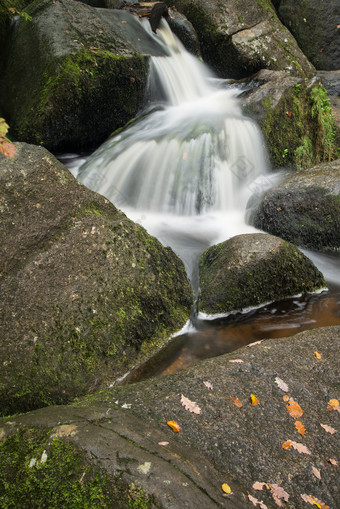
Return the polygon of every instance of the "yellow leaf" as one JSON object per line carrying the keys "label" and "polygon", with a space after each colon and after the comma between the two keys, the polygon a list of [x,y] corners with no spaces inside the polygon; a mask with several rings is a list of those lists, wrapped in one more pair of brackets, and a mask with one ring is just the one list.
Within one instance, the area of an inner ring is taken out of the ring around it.
{"label": "yellow leaf", "polygon": [[302,422],[297,420],[295,423],[296,430],[303,436],[305,436],[306,432],[305,426],[304,426]]}
{"label": "yellow leaf", "polygon": [[251,401],[251,405],[254,406],[259,405],[260,403],[258,399],[255,395],[251,394],[250,397]]}
{"label": "yellow leaf", "polygon": [[321,354],[316,351],[314,351],[314,353],[317,359],[321,359],[322,355],[321,357]]}
{"label": "yellow leaf", "polygon": [[339,401],[336,399],[331,399],[328,404],[332,407],[335,408],[339,406]]}
{"label": "yellow leaf", "polygon": [[172,431],[178,432],[182,429],[181,428],[177,422],[175,421],[167,421],[167,425],[172,429],[174,430]]}
{"label": "yellow leaf", "polygon": [[230,494],[231,493],[231,489],[229,485],[227,483],[223,483],[222,485],[222,489],[226,494]]}

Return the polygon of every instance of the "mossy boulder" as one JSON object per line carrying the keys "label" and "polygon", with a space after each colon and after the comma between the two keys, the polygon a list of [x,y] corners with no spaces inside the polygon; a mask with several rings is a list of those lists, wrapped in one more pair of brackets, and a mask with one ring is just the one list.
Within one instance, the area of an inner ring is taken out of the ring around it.
{"label": "mossy boulder", "polygon": [[259,233],[239,235],[219,244],[212,246],[203,253],[200,260],[200,294],[198,300],[198,311],[208,314],[221,314],[258,305],[303,293],[313,292],[326,286],[323,276],[309,259],[293,245],[277,237]]}
{"label": "mossy boulder", "polygon": [[[0,420],[0,505],[4,507],[44,507],[48,499],[50,508],[69,507],[137,508],[150,509],[159,508],[250,509],[254,507],[248,496],[254,497],[269,509],[278,508],[274,494],[283,490],[289,507],[303,509],[307,507],[302,495],[311,497],[333,508],[337,507],[338,494],[337,459],[340,453],[340,444],[336,433],[329,433],[320,424],[338,431],[338,412],[327,410],[328,401],[339,398],[340,326],[305,331],[289,338],[272,339],[201,363],[172,375],[111,389],[68,406],[44,408],[25,415]],[[307,431],[304,437],[299,435],[283,398],[284,393],[298,403],[303,413],[301,419]],[[197,405],[200,413],[191,413],[182,403],[182,395]],[[175,434],[166,423],[168,419],[178,422],[182,430]],[[222,490],[222,483],[229,483],[232,493],[226,496]],[[253,486],[255,482],[270,483],[260,492]],[[260,403],[252,407],[250,397],[253,393]],[[240,399],[242,407],[234,405],[231,397]],[[286,393],[280,388],[280,380],[287,384]],[[290,449],[281,447],[286,440],[291,442]],[[316,469],[321,472],[321,479],[315,477]],[[314,354],[315,350],[322,356],[319,360]],[[294,447],[302,447],[301,453]]]}
{"label": "mossy boulder", "polygon": [[68,0],[36,0],[27,9],[33,20],[29,23],[20,18],[12,31],[6,69],[0,79],[0,107],[11,128],[11,135],[14,139],[44,146],[55,151],[83,148],[100,144],[113,130],[123,125],[137,114],[143,103],[148,71],[148,54],[164,54],[159,46],[143,28],[137,19],[128,12],[93,8],[80,2]]}
{"label": "mossy boulder", "polygon": [[112,382],[132,367],[150,356],[166,343],[171,335],[182,327],[191,314],[192,294],[182,263],[170,248],[165,248],[140,226],[133,223],[107,200],[78,183],[65,167],[43,148],[17,143],[17,153],[13,159],[0,157],[1,258],[0,289],[1,296],[0,311],[0,411],[2,415],[23,411],[54,403],[63,403]]}
{"label": "mossy boulder", "polygon": [[199,36],[203,58],[219,76],[230,78],[240,78],[251,75],[263,68],[278,70],[288,70],[293,74],[305,77],[311,75],[315,72],[314,68],[300,50],[294,38],[278,19],[275,9],[269,0],[226,0],[222,2],[218,0],[165,0],[169,6],[174,6],[180,12],[184,14],[193,25]]}
{"label": "mossy boulder", "polygon": [[278,14],[281,20],[294,36],[303,52],[317,69],[330,70],[335,70],[340,68],[340,6],[338,0],[329,0],[325,1],[315,0],[281,0],[278,10]]}
{"label": "mossy boulder", "polygon": [[284,72],[263,70],[242,83],[247,89],[240,95],[244,112],[258,122],[264,135],[269,152],[271,162],[274,167],[288,166],[300,169],[310,167],[322,161],[329,161],[337,157],[338,151],[336,140],[336,125],[328,95],[320,80],[314,78],[310,80],[304,80]]}
{"label": "mossy boulder", "polygon": [[340,159],[333,162],[321,164],[305,171],[289,173],[280,184],[268,190],[259,200],[253,199],[249,205],[248,214],[248,221],[256,227],[294,243],[299,246],[320,251],[340,251]]}

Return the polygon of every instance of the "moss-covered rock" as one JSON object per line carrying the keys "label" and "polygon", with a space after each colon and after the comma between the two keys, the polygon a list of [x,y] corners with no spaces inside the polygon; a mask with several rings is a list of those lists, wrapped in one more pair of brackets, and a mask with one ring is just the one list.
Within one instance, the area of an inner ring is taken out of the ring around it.
{"label": "moss-covered rock", "polygon": [[322,161],[329,161],[337,158],[338,150],[336,142],[336,126],[328,95],[320,81],[315,79],[304,80],[291,76],[287,73],[262,70],[249,80],[247,84],[249,90],[242,93],[242,103],[244,112],[256,120],[260,125],[266,141],[272,165],[276,167],[289,166],[301,169],[310,167]]}
{"label": "moss-covered rock", "polygon": [[281,20],[289,29],[294,36],[303,52],[309,59],[317,69],[332,70],[340,69],[340,8],[338,0],[329,0],[325,1],[315,0],[281,0],[278,10],[278,14]]}
{"label": "moss-covered rock", "polygon": [[80,2],[68,0],[37,0],[26,9],[33,19],[29,23],[20,18],[12,32],[7,66],[0,80],[0,106],[11,127],[11,136],[15,139],[44,146],[55,151],[97,145],[105,139],[113,129],[120,127],[136,115],[143,102],[148,72],[148,54],[164,54],[159,46],[143,28],[136,18],[127,12],[93,8]]}
{"label": "moss-covered rock", "polygon": [[[306,494],[334,509],[338,505],[337,459],[340,453],[340,444],[336,433],[327,433],[320,423],[338,430],[338,412],[326,410],[330,399],[339,399],[340,326],[305,331],[289,338],[272,339],[201,363],[172,375],[107,390],[69,406],[44,408],[25,415],[0,420],[0,500],[10,500],[13,504],[8,507],[44,507],[47,492],[51,500],[72,501],[79,499],[82,504],[58,506],[77,508],[88,507],[82,493],[92,495],[97,503],[91,507],[112,507],[104,496],[111,491],[117,496],[116,482],[121,488],[127,504],[121,508],[150,508],[148,505],[129,504],[129,493],[126,487],[138,486],[143,490],[139,497],[153,500],[156,506],[161,508],[250,509],[254,507],[247,494],[263,502],[268,509],[277,509],[278,485],[288,494],[288,507],[303,509],[307,507],[300,494]],[[280,380],[287,384],[287,395],[299,404],[303,412],[301,420],[308,431],[303,438],[297,433],[294,420],[288,412]],[[201,413],[191,413],[183,404],[182,395],[198,406]],[[174,433],[167,424],[166,420],[175,420],[181,427],[180,433]],[[27,485],[33,488],[26,490],[27,505],[21,505],[18,495]],[[253,486],[255,482],[266,482],[271,488],[258,492]],[[220,487],[227,481],[233,493],[226,496]],[[250,397],[253,393],[260,403],[252,407]],[[316,479],[312,466],[321,471],[321,479]],[[283,449],[282,444],[288,440],[292,443],[290,449]],[[234,405],[231,397],[239,399],[243,407]],[[299,445],[306,448],[304,453],[294,449]],[[37,461],[30,469],[29,464],[34,457]],[[318,359],[314,354],[316,350],[322,356]],[[60,476],[60,483],[55,482],[55,476]],[[211,384],[212,390],[207,389],[206,382]]]}
{"label": "moss-covered rock", "polygon": [[256,227],[285,239],[299,246],[321,251],[340,251],[340,160],[329,163],[325,163],[304,171],[291,173],[277,186],[267,191],[257,204],[255,200],[248,212],[248,221]]}
{"label": "moss-covered rock", "polygon": [[278,70],[288,70],[293,74],[305,77],[313,74],[315,70],[301,51],[292,35],[280,22],[273,6],[269,0],[226,0],[222,2],[218,0],[165,0],[169,6],[174,6],[189,19],[199,35],[203,59],[212,67],[219,76],[230,78],[239,78],[253,74],[263,68]]}
{"label": "moss-covered rock", "polygon": [[1,220],[0,291],[2,296],[0,306],[0,410],[2,415],[31,409],[49,404],[66,402],[110,382],[153,354],[166,343],[170,335],[182,327],[191,313],[192,294],[182,263],[169,248],[165,248],[141,227],[135,224],[105,199],[78,183],[65,167],[43,148],[19,144],[14,159],[0,157],[0,200]]}
{"label": "moss-covered rock", "polygon": [[314,291],[326,286],[323,276],[309,259],[293,245],[277,237],[260,233],[252,234],[238,235],[224,242],[211,247],[202,254],[200,262],[200,293],[198,301],[198,311],[210,314],[219,314],[258,305],[303,293]]}

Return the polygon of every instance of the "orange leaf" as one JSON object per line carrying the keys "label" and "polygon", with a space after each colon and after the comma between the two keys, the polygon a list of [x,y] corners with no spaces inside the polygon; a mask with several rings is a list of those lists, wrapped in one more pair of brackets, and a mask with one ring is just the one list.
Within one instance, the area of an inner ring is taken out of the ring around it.
{"label": "orange leaf", "polygon": [[317,359],[321,359],[322,357],[320,353],[316,351],[314,351],[314,353]]}
{"label": "orange leaf", "polygon": [[291,441],[288,440],[286,441],[282,444],[282,448],[287,450],[288,449],[291,447]]}
{"label": "orange leaf", "polygon": [[339,406],[339,401],[336,399],[331,399],[328,404],[332,407],[335,408]]}
{"label": "orange leaf", "polygon": [[286,406],[287,411],[295,420],[303,415],[303,411],[299,404],[295,401],[293,400],[289,400]]}
{"label": "orange leaf", "polygon": [[296,430],[303,436],[305,436],[306,432],[305,426],[304,426],[302,422],[297,420],[295,423]]}
{"label": "orange leaf", "polygon": [[230,396],[230,398],[234,405],[240,408],[244,405],[242,403],[239,399],[232,396]]}
{"label": "orange leaf", "polygon": [[101,29],[99,29],[99,33],[102,34],[103,32],[103,30]]}
{"label": "orange leaf", "polygon": [[255,406],[260,404],[259,400],[258,399],[255,395],[251,394],[250,396],[251,402],[251,406]]}
{"label": "orange leaf", "polygon": [[287,111],[286,113],[288,117],[291,117],[292,116],[292,112],[291,111]]}
{"label": "orange leaf", "polygon": [[14,144],[7,141],[3,139],[0,144],[0,153],[1,153],[5,156],[13,158],[16,152],[16,147]]}
{"label": "orange leaf", "polygon": [[181,429],[181,428],[177,422],[175,421],[167,421],[167,425],[174,431],[178,433]]}
{"label": "orange leaf", "polygon": [[222,485],[222,489],[226,494],[230,494],[231,493],[231,489],[229,485],[227,483],[223,483]]}
{"label": "orange leaf", "polygon": [[283,401],[288,402],[289,400],[289,396],[288,395],[284,395],[283,397]]}

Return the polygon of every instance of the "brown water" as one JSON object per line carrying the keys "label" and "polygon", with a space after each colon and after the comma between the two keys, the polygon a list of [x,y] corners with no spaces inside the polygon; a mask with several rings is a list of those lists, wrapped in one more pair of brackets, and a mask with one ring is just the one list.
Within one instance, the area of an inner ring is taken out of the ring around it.
{"label": "brown water", "polygon": [[136,370],[132,372],[124,379],[124,383],[130,383],[161,375],[173,373],[188,367],[202,360],[230,352],[260,339],[287,337],[305,330],[325,326],[340,325],[340,287],[332,285],[329,290],[320,294],[282,300],[262,307],[245,314],[241,313],[234,314],[222,319],[212,320],[196,320],[195,325],[196,330],[178,336],[172,339],[168,346],[161,351],[158,355]]}

